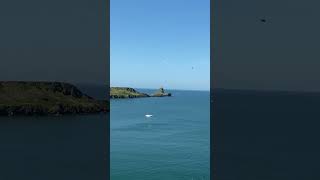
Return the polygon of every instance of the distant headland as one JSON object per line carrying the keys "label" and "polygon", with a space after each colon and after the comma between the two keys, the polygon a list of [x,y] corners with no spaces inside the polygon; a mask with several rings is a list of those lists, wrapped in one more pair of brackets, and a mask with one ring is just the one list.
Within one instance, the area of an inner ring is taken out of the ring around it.
{"label": "distant headland", "polygon": [[110,90],[110,97],[111,99],[124,98],[134,98],[151,97],[162,97],[171,96],[171,93],[166,93],[162,87],[157,91],[153,94],[149,95],[149,94],[139,92],[132,88],[126,87],[111,87]]}
{"label": "distant headland", "polygon": [[68,83],[58,82],[44,82],[22,81],[0,81],[0,115],[49,115],[72,114],[83,114],[105,112],[109,112],[109,102],[106,100],[97,100],[81,92],[77,87],[73,85]]}

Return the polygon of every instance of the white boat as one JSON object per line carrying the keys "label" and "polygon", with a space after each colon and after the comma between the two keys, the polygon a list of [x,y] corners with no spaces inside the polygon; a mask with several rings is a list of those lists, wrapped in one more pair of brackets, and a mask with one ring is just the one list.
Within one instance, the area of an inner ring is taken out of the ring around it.
{"label": "white boat", "polygon": [[144,115],[148,118],[154,116],[152,115],[146,114],[148,115]]}

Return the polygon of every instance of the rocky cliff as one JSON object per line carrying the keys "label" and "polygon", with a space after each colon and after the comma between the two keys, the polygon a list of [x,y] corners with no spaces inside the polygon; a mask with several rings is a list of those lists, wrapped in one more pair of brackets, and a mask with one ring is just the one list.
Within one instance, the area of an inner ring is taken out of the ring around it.
{"label": "rocky cliff", "polygon": [[144,93],[141,93],[132,88],[124,87],[111,87],[110,90],[110,98],[136,98],[145,97],[149,97],[149,95]]}
{"label": "rocky cliff", "polygon": [[94,113],[105,112],[109,111],[109,103],[106,101],[102,101],[94,99],[87,95],[82,93],[78,88],[73,85],[68,83],[56,82],[36,82],[14,81],[0,81],[0,115],[32,115],[37,114],[41,115],[56,114],[69,114],[90,113]]}
{"label": "rocky cliff", "polygon": [[171,93],[166,93],[162,87],[151,96],[153,97],[158,97],[171,96]]}
{"label": "rocky cliff", "polygon": [[149,94],[139,92],[132,88],[126,87],[111,87],[110,90],[110,98],[116,99],[117,98],[133,98],[150,97],[158,97],[171,96],[171,93],[165,93],[164,89],[162,88],[161,88],[153,94],[151,95],[147,95]]}

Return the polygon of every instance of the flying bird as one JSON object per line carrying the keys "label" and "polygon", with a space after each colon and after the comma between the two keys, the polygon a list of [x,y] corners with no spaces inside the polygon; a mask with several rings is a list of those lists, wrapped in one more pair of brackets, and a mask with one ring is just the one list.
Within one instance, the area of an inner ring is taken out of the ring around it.
{"label": "flying bird", "polygon": [[260,19],[261,22],[265,23],[266,21],[266,19]]}

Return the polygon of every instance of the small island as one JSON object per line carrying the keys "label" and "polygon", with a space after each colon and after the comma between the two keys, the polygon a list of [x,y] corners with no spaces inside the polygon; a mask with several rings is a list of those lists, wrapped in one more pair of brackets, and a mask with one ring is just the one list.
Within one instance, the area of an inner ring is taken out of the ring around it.
{"label": "small island", "polygon": [[78,88],[73,85],[68,83],[58,82],[43,82],[9,81],[0,81],[0,115],[49,115],[72,114],[85,114],[92,113],[109,112],[109,102],[106,100],[97,100],[81,92]]}
{"label": "small island", "polygon": [[163,88],[162,86],[158,91],[153,94],[152,97],[160,97],[171,96],[171,93],[165,93],[164,89]]}
{"label": "small island", "polygon": [[130,98],[135,98],[152,97],[160,97],[171,96],[171,93],[165,93],[164,89],[162,87],[157,91],[153,94],[151,95],[144,93],[139,92],[132,88],[126,87],[111,87],[110,90],[110,98],[112,99],[116,99],[121,98],[119,99]]}

